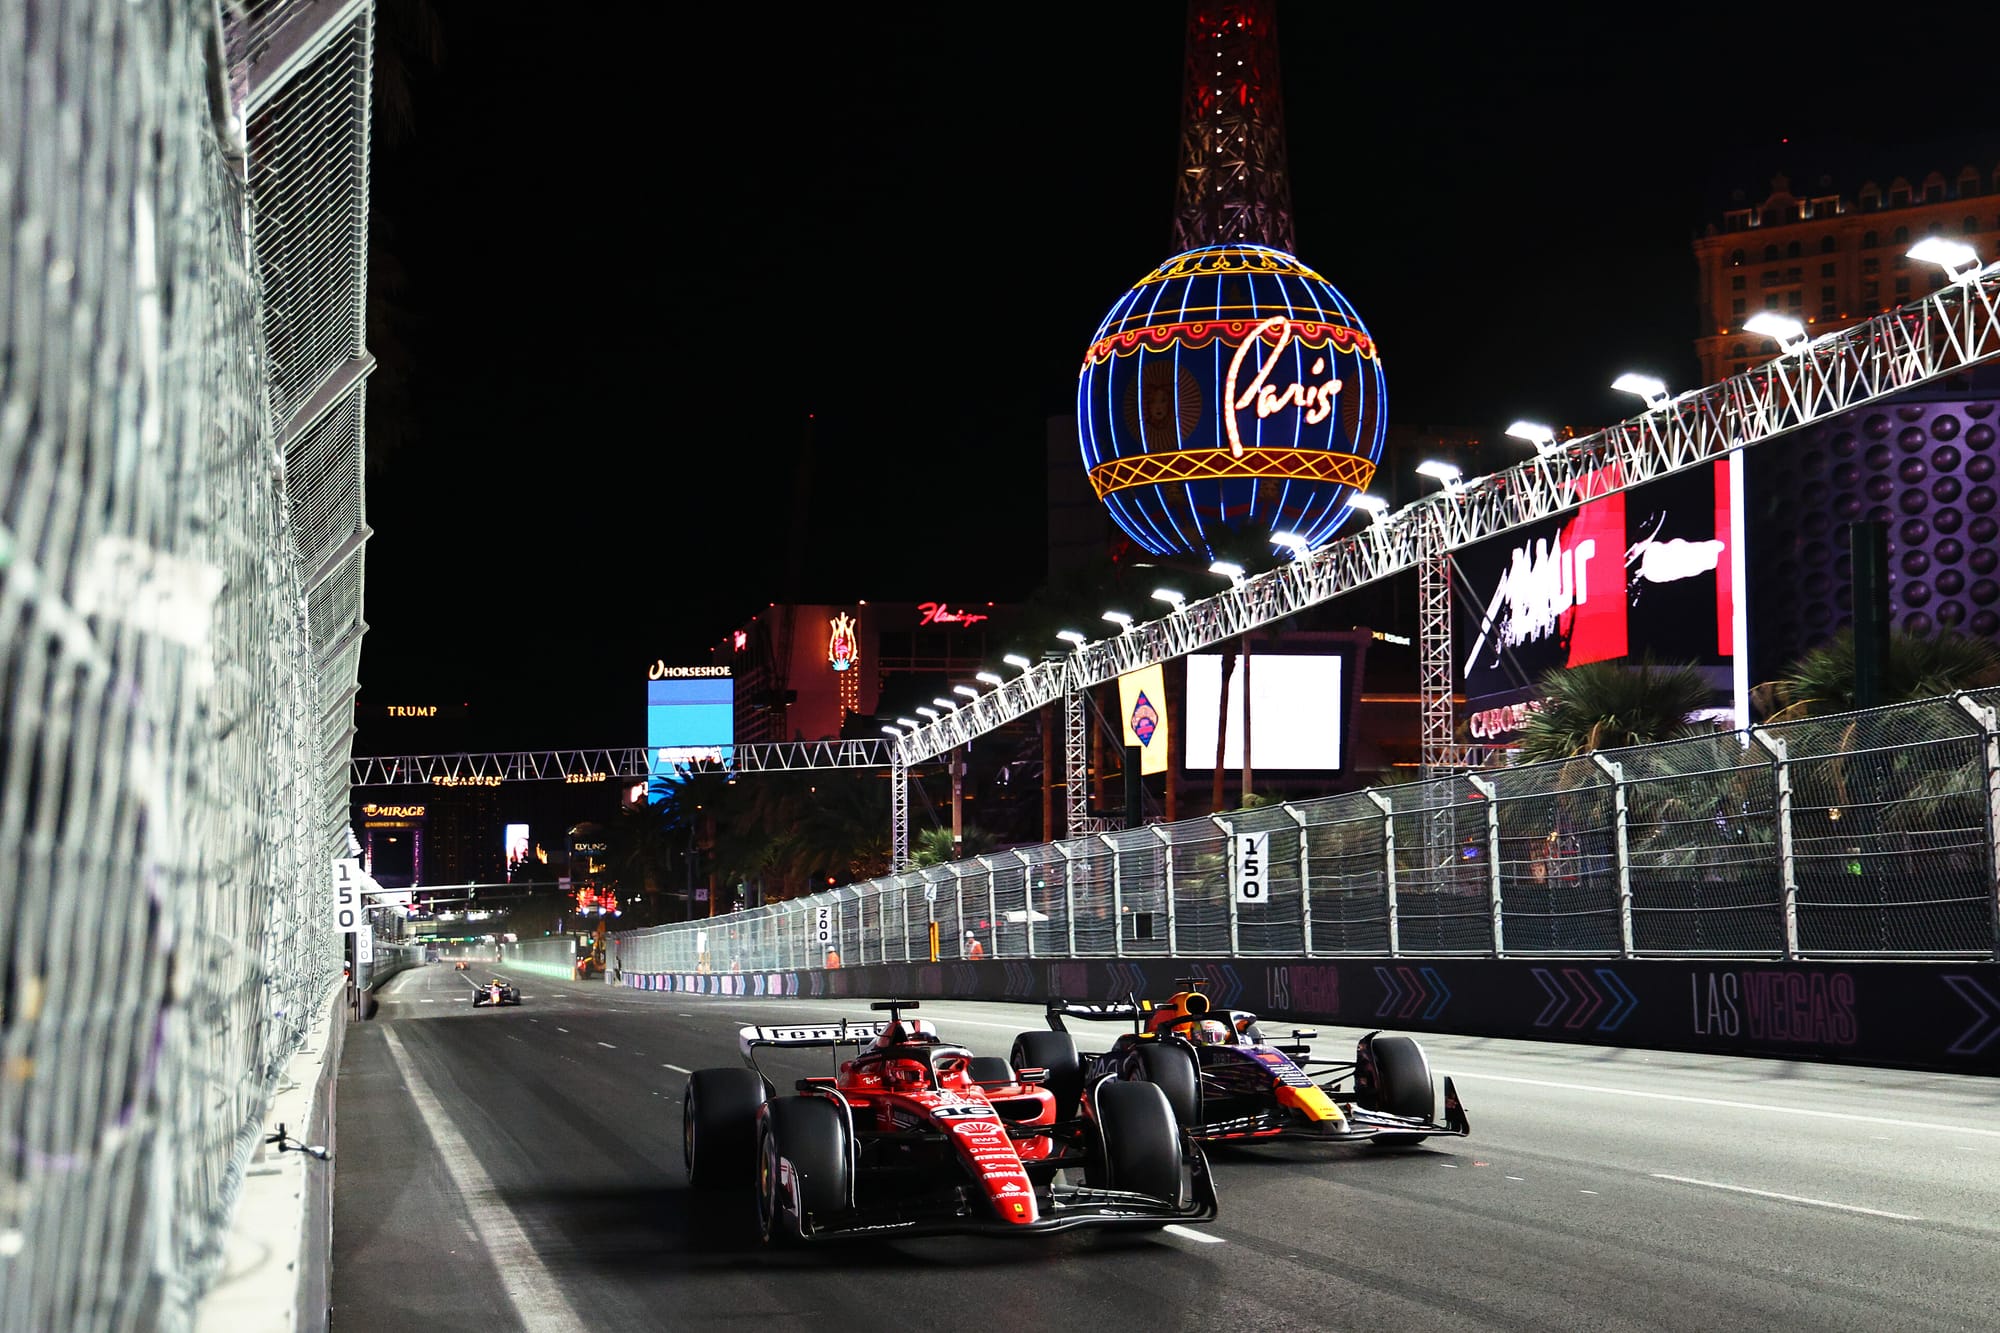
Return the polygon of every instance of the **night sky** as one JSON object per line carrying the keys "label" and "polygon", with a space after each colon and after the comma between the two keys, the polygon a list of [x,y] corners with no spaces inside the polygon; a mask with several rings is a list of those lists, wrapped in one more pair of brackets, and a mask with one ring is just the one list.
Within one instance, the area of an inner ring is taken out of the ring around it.
{"label": "night sky", "polygon": [[[705,649],[769,600],[1022,600],[1042,580],[1045,418],[1072,411],[1079,357],[1110,303],[1169,253],[1185,10],[1170,0],[1103,0],[1058,6],[590,6],[556,18],[487,3],[385,0],[380,20],[372,211],[369,545],[362,703],[471,699],[497,748],[636,743],[645,662],[705,660]],[[1741,188],[1759,201],[1779,169],[1805,187],[1824,169],[1850,198],[1862,177],[1992,167],[2000,120],[1982,78],[1949,75],[1941,30],[1913,25],[1893,44],[1845,24],[1803,30],[1794,11],[1660,7],[1632,21],[1446,17],[1439,8],[1280,3],[1279,22],[1298,253],[1351,297],[1383,349],[1392,424],[1498,432],[1520,415],[1594,430],[1633,410],[1604,386],[1628,368],[1694,388],[1695,234]]]}

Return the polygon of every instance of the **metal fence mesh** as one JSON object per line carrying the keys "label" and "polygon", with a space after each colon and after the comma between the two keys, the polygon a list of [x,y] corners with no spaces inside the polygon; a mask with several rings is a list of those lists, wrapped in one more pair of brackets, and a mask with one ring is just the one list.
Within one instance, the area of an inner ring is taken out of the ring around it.
{"label": "metal fence mesh", "polygon": [[[365,215],[367,5],[348,7],[337,34],[318,31],[328,6],[271,2],[233,11],[224,30],[211,3],[30,0],[0,8],[0,315],[0,846],[0,1329],[184,1328],[216,1267],[230,1214],[277,1080],[340,971],[340,950],[324,909],[330,860],[345,851],[347,748],[360,630],[360,305]],[[319,134],[278,191],[256,183],[262,157]],[[278,230],[281,210],[302,243],[278,271],[253,233]],[[342,91],[294,83],[316,60]],[[344,385],[328,371],[327,347],[343,348]]]}
{"label": "metal fence mesh", "polygon": [[[2000,801],[2000,689],[1847,715],[1280,805],[1027,847],[766,907],[750,917],[790,922],[803,935],[810,914],[825,906],[841,924],[842,961],[926,961],[931,915],[941,923],[939,960],[964,958],[968,930],[987,958],[1400,955],[1842,957],[1995,957]],[[699,971],[715,960],[690,944],[745,918],[736,916],[624,934],[629,971]],[[1238,901],[1229,866],[1232,835],[1268,834],[1268,877],[1257,902]],[[810,949],[743,955],[745,970],[820,965]]]}

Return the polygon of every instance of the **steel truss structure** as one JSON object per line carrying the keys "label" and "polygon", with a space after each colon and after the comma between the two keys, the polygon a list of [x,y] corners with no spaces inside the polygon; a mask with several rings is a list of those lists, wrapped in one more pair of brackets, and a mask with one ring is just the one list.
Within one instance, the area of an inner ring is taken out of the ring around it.
{"label": "steel truss structure", "polygon": [[[1722,458],[1727,454],[2000,356],[2000,266],[1990,266],[1911,305],[1898,308],[1717,384],[1693,391],[1515,467],[1430,495],[1289,563],[1153,621],[1133,624],[1111,639],[1085,643],[1063,658],[1049,659],[932,723],[891,742],[906,765],[927,761],[1075,692],[1113,680],[1121,674],[1209,648],[1375,581],[1418,567],[1427,554],[1440,556],[1574,508],[1583,502]],[[1434,688],[1442,691],[1441,727],[1450,710],[1449,642],[1434,634],[1445,665]]]}
{"label": "steel truss structure", "polygon": [[[686,760],[662,760],[654,749],[635,747],[423,755],[354,757],[350,765],[350,784],[355,787],[410,785],[495,785],[510,781],[590,782],[672,775]],[[738,773],[889,767],[901,772],[903,763],[884,739],[750,744],[719,747],[716,758]]]}

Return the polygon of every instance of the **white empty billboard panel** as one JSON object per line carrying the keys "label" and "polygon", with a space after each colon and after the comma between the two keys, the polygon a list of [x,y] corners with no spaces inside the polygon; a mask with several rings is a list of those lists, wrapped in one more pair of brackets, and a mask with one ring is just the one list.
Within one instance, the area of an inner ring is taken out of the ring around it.
{"label": "white empty billboard panel", "polygon": [[[1251,661],[1252,719],[1255,771],[1337,770],[1343,767],[1342,703],[1343,697],[1343,659],[1337,655],[1257,655]],[[1185,764],[1191,770],[1212,769],[1215,762],[1222,656],[1197,654],[1187,657]],[[1243,768],[1243,670],[1240,657],[1230,682],[1226,768]]]}

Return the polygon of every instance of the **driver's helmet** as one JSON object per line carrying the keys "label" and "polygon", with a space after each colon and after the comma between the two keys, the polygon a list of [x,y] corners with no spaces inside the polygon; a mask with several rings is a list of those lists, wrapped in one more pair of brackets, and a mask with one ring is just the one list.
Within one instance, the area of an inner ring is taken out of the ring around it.
{"label": "driver's helmet", "polygon": [[1229,1044],[1230,1032],[1226,1024],[1212,1018],[1191,1026],[1189,1035],[1193,1041],[1205,1044]]}
{"label": "driver's helmet", "polygon": [[896,1059],[884,1063],[882,1071],[885,1084],[893,1090],[910,1091],[921,1091],[929,1086],[929,1068],[925,1062],[912,1059]]}

